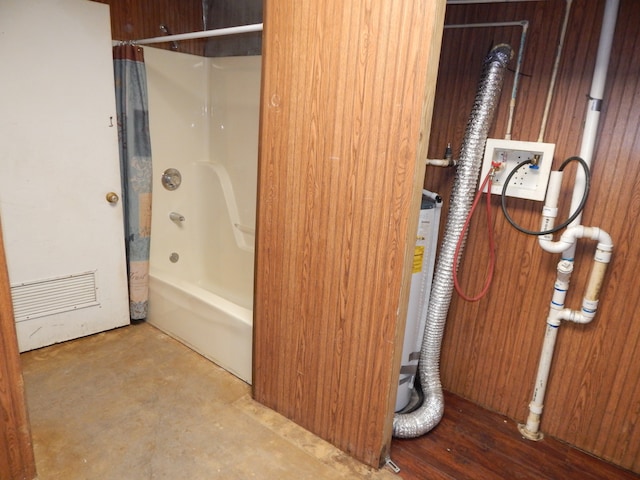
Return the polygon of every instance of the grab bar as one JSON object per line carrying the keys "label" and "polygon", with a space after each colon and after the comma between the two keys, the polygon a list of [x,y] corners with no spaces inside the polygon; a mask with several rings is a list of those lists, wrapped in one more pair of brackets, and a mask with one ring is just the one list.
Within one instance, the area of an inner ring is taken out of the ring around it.
{"label": "grab bar", "polygon": [[237,223],[233,225],[239,230],[244,233],[248,234],[256,236],[255,235],[255,228]]}

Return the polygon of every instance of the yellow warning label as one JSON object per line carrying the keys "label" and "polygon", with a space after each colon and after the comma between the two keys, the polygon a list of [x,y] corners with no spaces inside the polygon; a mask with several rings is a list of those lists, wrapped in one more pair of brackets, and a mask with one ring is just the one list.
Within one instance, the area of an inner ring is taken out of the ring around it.
{"label": "yellow warning label", "polygon": [[414,250],[413,269],[413,273],[420,273],[422,269],[422,265],[423,261],[425,247],[423,246],[416,246]]}

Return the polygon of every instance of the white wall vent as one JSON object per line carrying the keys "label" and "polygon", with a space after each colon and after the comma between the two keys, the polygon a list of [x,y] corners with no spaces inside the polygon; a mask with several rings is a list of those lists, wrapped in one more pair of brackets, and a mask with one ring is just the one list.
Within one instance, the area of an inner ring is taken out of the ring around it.
{"label": "white wall vent", "polygon": [[97,296],[96,277],[96,271],[90,271],[82,273],[68,275],[60,277],[16,284],[11,285],[11,290],[15,320],[18,322],[93,306],[99,305]]}

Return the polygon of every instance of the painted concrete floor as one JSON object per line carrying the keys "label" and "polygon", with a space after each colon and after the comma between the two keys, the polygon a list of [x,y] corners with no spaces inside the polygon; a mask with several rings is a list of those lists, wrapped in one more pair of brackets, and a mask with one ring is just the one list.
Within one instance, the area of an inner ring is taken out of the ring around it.
{"label": "painted concrete floor", "polygon": [[400,478],[387,470],[375,471],[365,466],[276,413],[252,401],[248,385],[148,324],[143,323],[22,354],[26,392],[39,480],[62,480],[231,479],[355,479],[392,480]]}

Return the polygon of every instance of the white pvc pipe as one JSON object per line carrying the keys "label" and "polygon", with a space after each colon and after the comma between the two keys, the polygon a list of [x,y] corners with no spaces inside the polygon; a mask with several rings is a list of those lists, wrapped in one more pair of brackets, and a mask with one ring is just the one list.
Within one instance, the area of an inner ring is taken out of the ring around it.
{"label": "white pvc pipe", "polygon": [[[558,241],[554,242],[551,235],[539,236],[539,243],[544,250],[554,253],[563,253],[563,257],[558,266],[557,277],[547,319],[547,325],[535,383],[533,397],[529,407],[529,413],[526,423],[518,426],[520,433],[526,438],[533,440],[543,439],[539,427],[548,377],[550,371],[557,333],[562,320],[566,320],[584,324],[591,322],[595,316],[598,304],[600,291],[607,266],[610,261],[613,245],[609,234],[597,227],[587,227],[580,225],[581,215],[578,215]],[[590,167],[596,140],[596,136],[618,9],[619,0],[607,0],[603,17],[602,26],[582,140],[580,156]],[[591,273],[580,311],[563,308],[571,276],[576,245],[579,238],[587,238],[598,241]],[[543,213],[543,225],[552,225],[555,217],[561,176],[553,180],[553,189],[551,197],[547,199]],[[581,202],[586,187],[584,170],[580,169],[576,175],[570,211],[575,211]]]}
{"label": "white pvc pipe", "polygon": [[133,40],[126,42],[137,45],[143,45],[176,41],[223,36],[261,31],[263,30],[263,23],[254,24],[231,27],[195,32],[155,37],[145,39]]}
{"label": "white pvc pipe", "polygon": [[566,0],[566,6],[564,19],[559,40],[550,83],[548,91],[539,134],[538,138],[538,142],[543,142],[549,113],[552,100],[555,88],[555,83],[563,50],[565,37],[572,4],[572,0]]}
{"label": "white pvc pipe", "polygon": [[612,240],[609,234],[603,230],[597,227],[588,227],[580,225],[567,228],[558,241],[553,241],[540,237],[539,242],[540,246],[546,251],[550,253],[562,253],[573,246],[577,243],[577,239],[584,238],[598,241],[598,248],[609,251],[613,250],[613,245]]}
{"label": "white pvc pipe", "polygon": [[[587,109],[580,152],[579,156],[586,162],[587,166],[591,166],[595,144],[597,139],[597,131],[611,51],[618,12],[619,0],[606,0],[596,60]],[[575,211],[582,199],[586,187],[585,174],[580,168],[576,174],[570,209],[570,211]],[[575,254],[575,244],[564,253],[564,258],[572,259]],[[580,225],[581,214],[569,226]]]}
{"label": "white pvc pipe", "polygon": [[[558,213],[558,205],[563,175],[563,171],[551,171],[550,173],[544,207],[542,213],[542,218],[540,231],[547,231],[552,229],[555,224],[555,219]],[[553,241],[553,234],[543,235],[538,237],[539,243],[543,240],[548,241]]]}
{"label": "white pvc pipe", "polygon": [[515,112],[517,92],[520,78],[520,70],[523,60],[525,43],[529,22],[525,20],[522,25],[522,31],[516,66],[516,70],[514,76],[514,80],[512,88],[512,94],[510,102],[509,112],[505,136],[505,140],[511,140],[511,135],[514,116]]}
{"label": "white pvc pipe", "polygon": [[529,406],[529,413],[526,423],[518,426],[520,433],[526,438],[533,440],[541,440],[544,436],[539,430],[540,419],[543,411],[543,403],[552,362],[558,330],[563,320],[581,324],[590,323],[595,317],[598,305],[600,292],[607,266],[610,261],[612,249],[611,240],[607,233],[599,229],[579,226],[574,228],[574,234],[578,232],[581,236],[599,239],[590,276],[583,300],[581,310],[574,310],[564,307],[573,266],[573,261],[561,260],[558,265],[556,281],[554,285],[554,293],[550,304],[546,329],[535,382],[533,396]]}
{"label": "white pvc pipe", "polygon": [[429,166],[447,167],[454,166],[456,165],[456,161],[452,159],[427,159],[426,161],[426,165]]}
{"label": "white pvc pipe", "polygon": [[533,397],[529,405],[529,412],[526,423],[518,425],[519,432],[526,438],[532,440],[541,440],[544,436],[539,430],[540,419],[543,411],[543,403],[556,341],[558,329],[558,327],[548,324],[546,329],[534,390]]}

